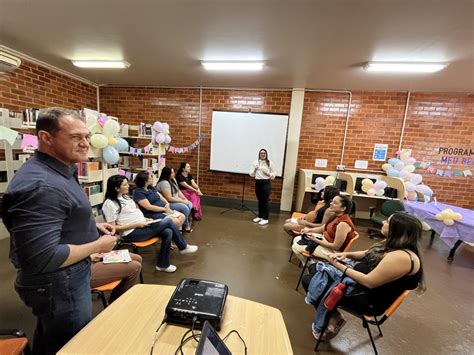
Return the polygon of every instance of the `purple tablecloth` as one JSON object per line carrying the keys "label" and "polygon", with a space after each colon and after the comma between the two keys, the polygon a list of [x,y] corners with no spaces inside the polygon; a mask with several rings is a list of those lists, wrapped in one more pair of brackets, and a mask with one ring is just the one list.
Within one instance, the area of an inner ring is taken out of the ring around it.
{"label": "purple tablecloth", "polygon": [[[425,204],[422,202],[409,202],[405,201],[404,206],[407,212],[421,219],[431,226],[431,228],[439,234],[441,239],[450,247],[452,248],[457,240],[459,239],[465,242],[474,243],[474,211],[438,202],[436,206],[434,202],[432,202]],[[462,215],[462,220],[456,221],[452,226],[448,226],[435,218],[436,214],[448,208]]]}

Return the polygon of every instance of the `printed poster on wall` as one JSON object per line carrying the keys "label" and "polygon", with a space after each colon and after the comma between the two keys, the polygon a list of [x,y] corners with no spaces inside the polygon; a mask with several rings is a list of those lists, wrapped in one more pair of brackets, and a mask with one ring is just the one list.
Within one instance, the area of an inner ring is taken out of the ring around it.
{"label": "printed poster on wall", "polygon": [[386,144],[375,144],[374,147],[373,156],[373,160],[376,161],[386,161],[387,153],[388,149],[388,145]]}

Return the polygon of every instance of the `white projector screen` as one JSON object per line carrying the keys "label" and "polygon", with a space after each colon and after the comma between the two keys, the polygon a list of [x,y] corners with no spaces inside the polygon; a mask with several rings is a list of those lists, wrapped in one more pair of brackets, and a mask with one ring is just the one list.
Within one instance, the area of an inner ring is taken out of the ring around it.
{"label": "white projector screen", "polygon": [[261,148],[267,149],[269,158],[273,162],[276,174],[276,176],[282,176],[288,123],[288,115],[221,111],[213,111],[212,122],[210,168],[211,170],[234,173],[249,174],[253,162],[258,158],[258,153]]}

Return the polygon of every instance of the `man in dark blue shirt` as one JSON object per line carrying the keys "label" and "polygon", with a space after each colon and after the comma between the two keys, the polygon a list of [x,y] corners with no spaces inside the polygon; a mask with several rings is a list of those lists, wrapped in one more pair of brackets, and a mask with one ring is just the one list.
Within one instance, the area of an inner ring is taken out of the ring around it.
{"label": "man in dark blue shirt", "polygon": [[89,145],[88,140],[89,132],[84,123],[75,112],[59,108],[54,108],[41,111],[36,126],[39,144],[34,156],[19,169],[12,180],[3,199],[4,222],[11,235],[10,259],[17,270],[15,288],[20,297],[38,319],[32,351],[39,354],[54,354],[78,332],[91,318],[90,271],[90,254],[111,251],[116,243],[115,231],[112,225],[95,223],[89,201],[78,182],[75,163],[87,160]]}

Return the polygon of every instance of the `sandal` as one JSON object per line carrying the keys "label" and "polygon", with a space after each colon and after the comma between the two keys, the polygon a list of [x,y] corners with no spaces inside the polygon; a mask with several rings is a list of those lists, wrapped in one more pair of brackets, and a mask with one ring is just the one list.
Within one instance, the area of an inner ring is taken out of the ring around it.
{"label": "sandal", "polygon": [[343,327],[346,324],[346,320],[343,318],[342,317],[332,331],[327,331],[324,335],[326,336],[322,337],[328,339],[326,340],[332,339],[337,336],[339,332]]}

